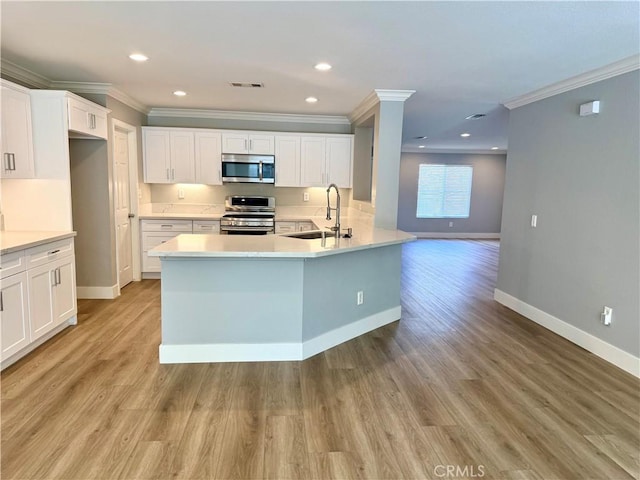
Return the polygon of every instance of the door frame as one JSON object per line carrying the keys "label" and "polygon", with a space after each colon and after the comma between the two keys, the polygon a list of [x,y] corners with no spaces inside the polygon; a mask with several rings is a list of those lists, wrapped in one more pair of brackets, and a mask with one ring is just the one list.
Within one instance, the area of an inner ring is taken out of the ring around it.
{"label": "door frame", "polygon": [[[140,235],[138,214],[139,210],[138,201],[138,142],[137,127],[126,123],[117,119],[111,119],[111,135],[114,140],[116,131],[127,134],[128,141],[129,185],[130,206],[131,212],[135,215],[131,220],[131,229],[133,281],[141,281],[140,242]],[[112,202],[114,225],[115,251],[117,286],[117,295],[120,296],[119,260],[119,256],[117,236],[117,222],[115,222],[115,214],[117,197],[115,190],[115,177],[112,186]],[[114,177],[116,169],[115,160],[115,149],[112,149],[111,167]],[[111,144],[115,146],[115,142]]]}

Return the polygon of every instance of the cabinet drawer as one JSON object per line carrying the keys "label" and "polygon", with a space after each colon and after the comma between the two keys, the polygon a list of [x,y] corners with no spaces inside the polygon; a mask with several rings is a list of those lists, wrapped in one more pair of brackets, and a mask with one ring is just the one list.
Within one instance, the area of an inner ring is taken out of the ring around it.
{"label": "cabinet drawer", "polygon": [[167,241],[172,239],[180,234],[180,232],[173,233],[151,232],[142,232],[142,247],[143,253]]}
{"label": "cabinet drawer", "polygon": [[220,233],[220,222],[216,220],[217,221],[193,221],[193,233],[197,233],[201,234],[208,233]]}
{"label": "cabinet drawer", "polygon": [[148,256],[147,252],[145,250],[142,257],[142,272],[161,272],[161,264],[160,257],[152,257]]}
{"label": "cabinet drawer", "polygon": [[73,238],[68,238],[34,247],[26,250],[25,252],[27,259],[27,268],[30,269],[47,263],[63,257],[69,256],[74,254],[74,243]]}
{"label": "cabinet drawer", "polygon": [[0,278],[4,278],[14,274],[22,272],[26,270],[26,256],[24,251],[19,251],[0,256]]}
{"label": "cabinet drawer", "polygon": [[141,230],[144,232],[171,232],[192,233],[192,220],[141,220]]}

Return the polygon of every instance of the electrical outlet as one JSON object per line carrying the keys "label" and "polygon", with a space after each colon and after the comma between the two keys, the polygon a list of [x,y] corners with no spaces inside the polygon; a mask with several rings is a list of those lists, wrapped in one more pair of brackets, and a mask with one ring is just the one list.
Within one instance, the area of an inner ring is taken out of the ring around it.
{"label": "electrical outlet", "polygon": [[185,197],[184,189],[179,189],[178,192],[178,199],[184,199]]}
{"label": "electrical outlet", "polygon": [[450,228],[453,227],[453,222],[449,222],[449,226]]}
{"label": "electrical outlet", "polygon": [[603,311],[601,314],[601,319],[604,325],[606,326],[610,326],[612,319],[612,308],[607,306],[604,306]]}
{"label": "electrical outlet", "polygon": [[308,192],[304,192],[303,195],[303,200],[304,202],[308,202],[309,200],[309,194]]}
{"label": "electrical outlet", "polygon": [[531,226],[532,228],[536,228],[537,226],[537,214],[536,216],[535,214],[531,216]]}
{"label": "electrical outlet", "polygon": [[362,305],[364,302],[364,292],[362,291],[358,291],[357,294],[357,305]]}

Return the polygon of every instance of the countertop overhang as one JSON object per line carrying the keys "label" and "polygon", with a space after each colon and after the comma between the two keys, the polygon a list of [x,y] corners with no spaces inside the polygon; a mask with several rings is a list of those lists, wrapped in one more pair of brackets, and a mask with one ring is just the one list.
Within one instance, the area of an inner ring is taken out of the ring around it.
{"label": "countertop overhang", "polygon": [[0,231],[0,254],[6,254],[51,242],[75,236],[77,232],[69,231]]}
{"label": "countertop overhang", "polygon": [[353,227],[353,236],[349,238],[304,239],[294,238],[283,235],[220,235],[198,234],[182,234],[150,250],[148,254],[162,259],[191,257],[198,258],[248,257],[285,258],[312,258],[345,253],[354,251],[404,243],[416,240],[415,236],[399,230],[388,230],[350,223]]}

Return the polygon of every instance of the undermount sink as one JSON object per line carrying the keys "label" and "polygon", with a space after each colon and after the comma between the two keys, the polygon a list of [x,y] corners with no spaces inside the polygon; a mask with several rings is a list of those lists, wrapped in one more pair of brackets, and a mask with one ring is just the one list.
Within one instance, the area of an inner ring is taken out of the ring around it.
{"label": "undermount sink", "polygon": [[282,234],[282,236],[291,237],[289,238],[305,239],[309,240],[310,239],[318,239],[323,238],[323,232],[325,237],[334,237],[336,232],[328,231],[324,232],[321,230],[314,230],[316,231],[295,232],[297,233]]}

